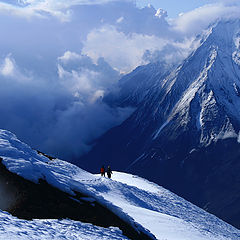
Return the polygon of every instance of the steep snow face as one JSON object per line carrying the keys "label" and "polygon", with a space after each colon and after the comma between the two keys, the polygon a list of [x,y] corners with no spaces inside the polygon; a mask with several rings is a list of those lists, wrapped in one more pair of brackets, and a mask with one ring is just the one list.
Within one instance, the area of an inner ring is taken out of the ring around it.
{"label": "steep snow face", "polygon": [[[157,185],[136,176],[123,173],[113,172],[112,179],[93,175],[73,165],[58,159],[50,161],[47,158],[40,156],[28,146],[20,141],[12,134],[6,131],[0,130],[0,156],[3,160],[2,161],[9,170],[33,182],[38,182],[38,179],[43,178],[50,184],[66,192],[72,194],[72,198],[76,198],[74,190],[90,197],[88,201],[96,201],[109,209],[136,229],[143,231],[152,239],[185,240],[233,240],[240,239],[240,231],[222,221],[213,215],[209,214],[167,190]],[[68,220],[40,220],[26,221],[20,220],[0,211],[0,222],[2,227],[0,230],[0,238],[19,239],[48,239],[47,233],[53,240],[58,237],[62,239],[89,239],[90,234],[93,239],[126,239],[117,228],[112,228],[107,229],[96,227],[92,225]]]}
{"label": "steep snow face", "polygon": [[[163,98],[160,96],[159,112],[165,111],[164,127],[167,126],[165,122],[174,121],[174,125],[180,125],[184,128],[188,125],[197,126],[196,130],[201,132],[200,139],[200,143],[206,145],[221,138],[232,137],[236,137],[239,130],[240,116],[240,98],[239,91],[240,82],[239,78],[240,74],[240,68],[238,60],[239,48],[239,43],[240,21],[232,22],[221,22],[211,29],[211,32],[202,44],[183,64],[172,79],[168,80],[171,84],[166,90],[167,94]],[[166,98],[174,103],[166,108],[161,104]],[[159,128],[153,138],[157,138],[163,128],[161,123]]]}
{"label": "steep snow face", "polygon": [[[184,132],[187,125],[193,125],[197,127],[196,131],[201,131],[200,142],[205,145],[222,137],[236,137],[239,130],[239,125],[233,124],[234,121],[240,122],[240,103],[239,98],[240,82],[239,78],[240,72],[238,57],[239,53],[239,43],[240,21],[232,22],[221,22],[211,29],[199,48],[180,66],[168,76],[159,81],[158,76],[155,79],[155,84],[148,90],[148,94],[140,106],[135,113],[136,122],[140,122],[139,118],[144,119],[144,113],[152,113],[148,117],[148,122],[155,121],[156,125],[155,131],[152,135],[154,139],[158,138],[162,130],[172,121],[175,126],[179,126]],[[147,111],[146,108],[151,108],[151,111]],[[172,128],[171,126],[168,131]]]}

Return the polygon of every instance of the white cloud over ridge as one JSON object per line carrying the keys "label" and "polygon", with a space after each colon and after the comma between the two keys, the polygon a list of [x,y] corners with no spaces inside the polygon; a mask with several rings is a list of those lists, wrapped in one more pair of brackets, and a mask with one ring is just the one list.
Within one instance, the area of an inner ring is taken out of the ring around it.
{"label": "white cloud over ridge", "polygon": [[198,34],[212,22],[222,17],[227,17],[233,13],[237,16],[239,6],[227,3],[214,3],[184,14],[173,20],[167,19],[167,13],[162,10],[156,10],[151,6],[141,9],[137,8],[133,1],[113,1],[103,0],[95,1],[73,0],[69,1],[47,0],[28,0],[24,1],[0,1],[0,29],[1,33],[0,46],[0,127],[13,131],[21,138],[34,147],[66,159],[79,157],[82,153],[88,151],[93,140],[110,128],[120,123],[131,113],[132,109],[114,109],[102,101],[105,94],[114,89],[122,73],[129,72],[139,65],[161,60],[167,63],[179,62],[189,54],[195,47],[194,36]]}
{"label": "white cloud over ridge", "polygon": [[[195,9],[192,11],[186,13],[182,13],[178,18],[173,21],[173,30],[181,33],[185,35],[185,36],[194,35],[201,33],[202,30],[207,28],[210,24],[218,20],[225,19],[230,19],[239,18],[240,7],[239,4],[233,4],[233,3],[237,1],[230,1],[226,0],[227,1],[221,1],[217,3],[213,4],[209,4]],[[232,3],[231,5],[230,2]]]}
{"label": "white cloud over ridge", "polygon": [[110,65],[102,58],[98,58],[95,64],[92,59],[86,55],[74,53],[75,52],[66,51],[64,55],[58,58],[58,72],[59,82],[75,96],[87,96],[84,100],[95,99],[97,100],[96,97],[101,92],[104,96],[105,91],[109,91],[109,89],[115,85],[120,77],[119,72],[112,69]]}

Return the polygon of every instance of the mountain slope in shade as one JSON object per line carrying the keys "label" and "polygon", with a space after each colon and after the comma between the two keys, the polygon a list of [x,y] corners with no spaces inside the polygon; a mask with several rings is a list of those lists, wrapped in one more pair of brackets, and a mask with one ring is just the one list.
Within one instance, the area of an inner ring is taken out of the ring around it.
{"label": "mountain slope in shade", "polygon": [[[28,146],[20,141],[12,133],[0,129],[0,155],[2,162],[10,172],[17,174],[19,178],[23,178],[29,181],[37,187],[44,178],[46,184],[67,194],[70,199],[82,205],[84,200],[93,206],[99,204],[108,209],[130,226],[134,230],[141,234],[130,239],[160,239],[177,240],[233,240],[240,239],[240,231],[228,224],[163,188],[157,185],[139,177],[125,173],[113,172],[112,179],[110,179],[91,174],[81,169],[76,166],[58,159],[50,160],[34,151]],[[22,220],[15,218],[10,215],[0,211],[0,222],[2,227],[0,230],[0,238],[19,239],[45,239],[61,237],[61,239],[90,239],[89,237],[92,233],[93,239],[128,239],[124,236],[121,238],[121,231],[117,228],[103,228],[95,226],[91,224],[68,220],[40,220],[36,219],[31,221]],[[61,207],[62,202],[58,203]],[[38,207],[44,206],[44,203]],[[45,236],[49,234],[49,238]]]}
{"label": "mountain slope in shade", "polygon": [[[135,112],[124,122],[119,126],[112,129],[102,136],[96,144],[92,151],[82,158],[78,164],[91,171],[96,171],[103,164],[110,164],[114,169],[125,170],[140,175],[163,185],[198,205],[205,208],[238,227],[240,220],[240,194],[236,186],[239,178],[234,169],[240,170],[238,135],[240,127],[240,20],[223,21],[210,28],[203,38],[199,47],[179,66],[169,74],[161,76],[161,69],[152,70],[149,66],[149,73],[144,66],[144,74],[139,82],[151,80],[151,87],[143,90],[141,102],[137,104]],[[228,188],[222,191],[221,171],[226,177]],[[210,206],[216,206],[220,198],[222,205],[217,208]],[[127,80],[131,86],[131,78]],[[224,211],[226,207],[232,211]],[[129,99],[133,96],[130,92]]]}

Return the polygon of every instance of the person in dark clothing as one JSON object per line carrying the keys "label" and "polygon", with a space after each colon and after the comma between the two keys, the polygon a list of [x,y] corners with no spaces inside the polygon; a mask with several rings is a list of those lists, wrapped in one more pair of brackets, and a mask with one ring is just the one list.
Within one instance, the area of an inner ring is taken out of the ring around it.
{"label": "person in dark clothing", "polygon": [[112,172],[110,166],[108,166],[107,170],[107,174],[108,178],[112,178],[111,177]]}
{"label": "person in dark clothing", "polygon": [[100,170],[101,176],[104,176],[105,178],[105,169],[103,165]]}

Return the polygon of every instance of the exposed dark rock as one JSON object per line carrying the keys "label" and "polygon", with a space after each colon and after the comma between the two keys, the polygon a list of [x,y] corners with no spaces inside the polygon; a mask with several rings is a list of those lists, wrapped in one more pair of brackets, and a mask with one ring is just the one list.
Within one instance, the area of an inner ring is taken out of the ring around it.
{"label": "exposed dark rock", "polygon": [[37,151],[39,155],[42,155],[46,157],[50,160],[52,160],[57,159],[55,157],[48,155],[38,150]]}

